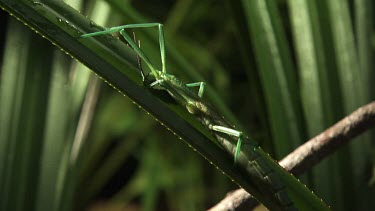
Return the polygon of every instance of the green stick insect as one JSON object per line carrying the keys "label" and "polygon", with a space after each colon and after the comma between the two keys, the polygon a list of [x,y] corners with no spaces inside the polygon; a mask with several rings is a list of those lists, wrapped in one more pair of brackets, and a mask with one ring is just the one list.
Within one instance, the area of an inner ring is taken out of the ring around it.
{"label": "green stick insect", "polygon": [[[170,96],[187,109],[187,111],[198,118],[204,126],[208,128],[217,140],[226,151],[234,156],[234,162],[248,173],[255,186],[254,191],[268,197],[282,210],[296,210],[291,200],[290,200],[284,185],[273,169],[264,160],[263,154],[265,154],[257,144],[244,135],[241,131],[235,130],[233,125],[228,122],[209,104],[202,99],[205,87],[205,83],[201,82],[184,84],[173,75],[167,74],[166,70],[165,51],[165,43],[164,38],[163,25],[159,23],[146,23],[142,24],[132,24],[113,27],[102,31],[85,34],[81,36],[83,38],[119,32],[138,55],[147,65],[155,79],[154,81],[148,84],[148,86],[154,88],[158,86],[168,92]],[[162,66],[161,72],[155,68],[147,57],[133,39],[126,33],[125,29],[134,28],[147,28],[150,27],[158,27],[160,51]],[[144,82],[147,82],[147,76],[140,67],[141,74]],[[190,87],[200,87],[197,94],[190,90]],[[243,140],[247,141],[242,147]],[[235,136],[235,141],[232,140]]]}
{"label": "green stick insect", "polygon": [[[96,32],[82,35],[83,38],[112,33],[119,32],[147,65],[155,78],[155,81],[148,86],[153,87],[158,85],[164,89],[178,102],[187,108],[190,113],[197,115],[220,116],[222,118],[218,113],[207,107],[205,103],[203,103],[202,98],[204,92],[205,82],[200,82],[184,84],[174,76],[166,73],[165,46],[163,27],[163,25],[159,23],[146,23],[144,24],[132,24],[114,27],[108,29],[104,31]],[[132,39],[125,31],[125,29],[132,28],[141,28],[154,27],[157,26],[159,30],[159,38],[162,67],[162,71],[159,71],[153,66],[148,58]],[[208,129],[233,136],[238,137],[234,160],[236,161],[238,156],[243,138],[243,133],[228,127],[226,127],[219,125],[210,125]],[[193,93],[188,87],[196,87],[199,86],[198,94]],[[144,81],[146,76],[141,70],[141,73]]]}

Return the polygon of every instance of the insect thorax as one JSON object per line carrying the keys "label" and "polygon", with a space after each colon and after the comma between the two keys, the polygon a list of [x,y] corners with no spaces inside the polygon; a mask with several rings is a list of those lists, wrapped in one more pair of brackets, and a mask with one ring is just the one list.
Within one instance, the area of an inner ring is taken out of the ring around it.
{"label": "insect thorax", "polygon": [[183,83],[177,78],[173,75],[168,74],[165,74],[161,75],[161,78],[166,81],[167,81],[175,86],[185,86],[185,84]]}

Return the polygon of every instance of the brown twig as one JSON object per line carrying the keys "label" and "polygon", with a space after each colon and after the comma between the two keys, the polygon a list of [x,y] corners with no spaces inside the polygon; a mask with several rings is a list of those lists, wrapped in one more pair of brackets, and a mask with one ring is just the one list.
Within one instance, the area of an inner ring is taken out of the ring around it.
{"label": "brown twig", "polygon": [[[366,131],[375,125],[375,101],[361,107],[348,116],[338,122],[329,128],[296,149],[291,153],[282,159],[279,164],[288,171],[295,175],[298,175],[304,172],[334,152],[340,147],[346,144],[355,137]],[[212,211],[233,210],[248,210],[255,207],[258,204],[255,199],[251,197],[251,195],[241,188],[232,192],[228,193],[226,197],[216,205],[208,210]]]}

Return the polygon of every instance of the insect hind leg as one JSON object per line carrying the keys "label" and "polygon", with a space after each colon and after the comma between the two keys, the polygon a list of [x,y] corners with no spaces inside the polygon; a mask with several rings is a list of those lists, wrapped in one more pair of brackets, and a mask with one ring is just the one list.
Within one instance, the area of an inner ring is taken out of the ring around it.
{"label": "insect hind leg", "polygon": [[234,136],[238,138],[236,148],[235,150],[234,161],[236,163],[238,159],[238,157],[240,150],[242,142],[243,137],[243,133],[240,131],[239,131],[229,128],[221,126],[214,125],[210,127],[213,131],[222,132],[220,133],[225,133],[225,134]]}

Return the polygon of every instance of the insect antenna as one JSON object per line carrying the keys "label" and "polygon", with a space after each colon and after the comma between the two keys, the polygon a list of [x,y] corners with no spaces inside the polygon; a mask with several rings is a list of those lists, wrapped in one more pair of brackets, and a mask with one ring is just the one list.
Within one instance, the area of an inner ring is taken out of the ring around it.
{"label": "insect antenna", "polygon": [[[149,73],[145,73],[142,66],[142,60],[138,53],[136,57],[137,58],[138,68],[141,74],[143,83],[149,85],[150,83],[149,75],[150,75]],[[133,37],[134,43],[137,43],[138,44],[138,48],[141,49],[141,41],[136,39],[136,36],[134,31],[133,33]]]}

